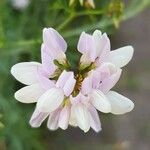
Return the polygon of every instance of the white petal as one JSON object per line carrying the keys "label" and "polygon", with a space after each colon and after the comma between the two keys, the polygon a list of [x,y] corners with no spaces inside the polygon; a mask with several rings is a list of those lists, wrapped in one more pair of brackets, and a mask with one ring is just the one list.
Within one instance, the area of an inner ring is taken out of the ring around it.
{"label": "white petal", "polygon": [[79,126],[77,124],[76,117],[73,111],[73,109],[71,109],[71,113],[69,121],[69,124],[74,127],[75,127]]}
{"label": "white petal", "polygon": [[32,127],[37,127],[41,126],[41,125],[45,119],[46,119],[49,114],[50,113],[45,113],[41,112],[36,108],[30,120],[30,122],[29,122]]}
{"label": "white petal", "polygon": [[87,107],[82,104],[77,104],[77,105],[72,107],[73,110],[72,110],[75,116],[78,126],[85,132],[87,132],[90,128],[89,111],[88,113]]}
{"label": "white petal", "polygon": [[26,86],[22,88],[15,93],[15,98],[19,101],[23,103],[32,103],[37,102],[37,101],[39,98],[45,91],[40,85],[41,84],[36,83],[38,84],[34,84],[32,85]]}
{"label": "white petal", "polygon": [[64,98],[64,94],[62,90],[60,89],[54,88],[52,88],[48,90],[38,99],[37,103],[37,107],[40,111],[45,112],[51,112],[57,109],[61,104]]}
{"label": "white petal", "polygon": [[66,106],[63,108],[62,109],[60,113],[58,124],[58,126],[64,130],[68,128],[69,121],[70,115],[70,106]]}
{"label": "white petal", "polygon": [[116,65],[116,66],[121,68],[122,67],[126,65],[131,59],[133,55],[134,50],[132,46],[127,46],[120,48],[110,52],[107,58],[106,57],[106,61],[108,61]]}
{"label": "white petal", "polygon": [[93,34],[93,37],[95,42],[95,46],[96,56],[99,57],[103,50],[102,48],[103,46],[102,35],[101,31],[97,30],[95,30]]}
{"label": "white petal", "polygon": [[41,64],[36,62],[22,62],[24,63],[19,63],[15,65],[11,68],[11,74],[19,81],[24,84],[29,85],[33,84],[37,82],[38,82],[37,76],[38,74],[39,69],[41,69]]}
{"label": "white petal", "polygon": [[111,91],[109,93],[108,91],[107,97],[110,102],[111,106],[111,113],[116,114],[123,114],[129,112],[134,108],[134,104],[131,100],[126,97],[122,95],[117,93],[118,92]]}
{"label": "white petal", "polygon": [[93,90],[91,97],[92,95],[92,103],[96,109],[97,109],[102,112],[107,113],[109,113],[111,110],[111,106],[107,98],[106,97],[101,91],[97,90]]}

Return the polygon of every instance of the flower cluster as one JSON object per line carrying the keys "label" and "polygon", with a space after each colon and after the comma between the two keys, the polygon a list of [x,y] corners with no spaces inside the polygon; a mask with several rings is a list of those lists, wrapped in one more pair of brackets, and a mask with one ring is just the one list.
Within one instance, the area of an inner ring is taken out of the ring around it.
{"label": "flower cluster", "polygon": [[15,98],[22,103],[32,103],[36,102],[36,108],[30,120],[30,125],[33,127],[39,127],[47,117],[48,118],[47,127],[51,130],[55,130],[59,128],[67,129],[68,125],[77,126],[86,132],[91,128],[97,132],[101,131],[101,124],[97,110],[104,113],[121,114],[127,113],[133,109],[134,105],[132,101],[110,89],[116,84],[120,77],[122,70],[121,68],[127,64],[131,59],[133,54],[133,50],[132,46],[127,46],[111,51],[110,45],[110,41],[106,33],[102,34],[101,31],[97,30],[91,35],[84,32],[80,36],[77,47],[78,51],[82,54],[77,71],[74,74],[66,57],[65,53],[67,49],[67,44],[61,35],[57,31],[52,28],[43,28],[43,42],[41,46],[41,63],[35,62],[24,62],[14,65],[11,69],[11,73],[17,80],[26,85],[15,93]]}

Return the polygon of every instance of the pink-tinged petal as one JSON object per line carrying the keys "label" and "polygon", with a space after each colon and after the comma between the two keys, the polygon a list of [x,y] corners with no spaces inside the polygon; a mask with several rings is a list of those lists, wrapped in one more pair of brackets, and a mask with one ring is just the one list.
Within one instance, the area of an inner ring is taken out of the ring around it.
{"label": "pink-tinged petal", "polygon": [[92,83],[92,88],[94,89],[98,89],[99,87],[100,81],[101,83],[101,78],[102,74],[98,71],[94,70],[96,71],[92,71],[91,73]]}
{"label": "pink-tinged petal", "polygon": [[101,124],[97,110],[91,105],[88,107],[89,112],[90,122],[90,126],[97,132],[101,131]]}
{"label": "pink-tinged petal", "polygon": [[70,100],[71,104],[75,105],[81,102],[80,100],[81,94],[80,92],[78,95],[74,97],[71,95],[70,96]]}
{"label": "pink-tinged petal", "polygon": [[57,109],[61,104],[64,99],[64,94],[62,90],[60,89],[54,88],[52,88],[48,90],[38,99],[37,104],[37,108],[42,112],[51,112]]}
{"label": "pink-tinged petal", "polygon": [[74,97],[70,96],[70,98],[71,104],[76,105],[80,103],[85,104],[88,102],[89,102],[89,97],[88,96],[84,96],[81,92],[76,96]]}
{"label": "pink-tinged petal", "polygon": [[109,101],[111,105],[111,113],[118,115],[120,114],[124,114],[128,112],[132,111],[133,107],[134,109],[134,104],[131,100],[124,96],[116,92],[112,91],[108,92],[106,96]]}
{"label": "pink-tinged petal", "polygon": [[119,68],[117,72],[106,79],[104,79],[100,87],[99,88],[102,92],[106,93],[112,88],[113,88],[118,81],[120,77],[122,70],[120,69]]}
{"label": "pink-tinged petal", "polygon": [[79,39],[77,47],[78,51],[82,53],[82,54],[86,56],[93,62],[94,62],[96,57],[96,53],[95,49],[94,40],[92,36],[88,34],[87,34],[84,32],[82,32]]}
{"label": "pink-tinged petal", "polygon": [[60,50],[61,51],[65,52],[67,48],[67,44],[63,38],[57,31],[52,28],[44,28],[43,31],[43,37],[44,45],[45,43],[48,47],[52,47],[53,51],[56,51],[54,52],[58,51],[58,54]]}
{"label": "pink-tinged petal", "polygon": [[36,62],[21,62],[23,63],[19,63],[15,65],[11,68],[11,73],[17,80],[26,85],[30,85],[38,82],[37,76],[38,74],[39,69],[41,69],[41,64]]}
{"label": "pink-tinged petal", "polygon": [[75,86],[76,80],[75,81],[73,71],[70,75],[63,88],[64,92],[65,95],[68,96],[71,94]]}
{"label": "pink-tinged petal", "polygon": [[109,63],[104,63],[103,65],[102,63],[101,71],[102,73],[103,69],[107,69],[105,68],[109,69],[109,74],[104,76],[103,77],[101,81],[102,81],[99,87],[99,88],[102,92],[107,93],[113,86],[114,88],[114,86],[118,81],[120,77],[122,70],[123,69],[117,68],[113,64]]}
{"label": "pink-tinged petal", "polygon": [[77,125],[85,132],[89,132],[87,131],[91,128],[90,127],[89,113],[86,107],[82,104],[78,104],[74,106],[72,106],[72,112],[74,113],[77,123]]}
{"label": "pink-tinged petal", "polygon": [[49,76],[53,74],[55,71],[57,67],[54,65],[53,60],[55,59],[54,56],[49,52],[51,52],[46,45],[42,44],[41,49],[42,64],[43,67],[45,71],[46,71]]}
{"label": "pink-tinged petal", "polygon": [[40,127],[43,122],[47,117],[49,114],[50,113],[45,113],[41,112],[36,108],[33,114],[32,115],[32,116],[29,122],[32,127]]}
{"label": "pink-tinged petal", "polygon": [[40,84],[36,83],[37,84],[31,84],[33,85],[26,86],[22,88],[15,93],[15,98],[19,101],[23,103],[32,103],[37,102],[37,101],[39,98],[46,90],[41,87]]}
{"label": "pink-tinged petal", "polygon": [[120,48],[110,52],[105,61],[113,63],[115,65],[120,68],[126,65],[131,59],[133,55],[134,50],[132,46],[127,46]]}
{"label": "pink-tinged petal", "polygon": [[70,76],[72,73],[70,72],[66,72],[68,71],[64,70],[59,77],[56,83],[56,87],[61,88],[63,88],[67,80]]}
{"label": "pink-tinged petal", "polygon": [[51,113],[49,117],[47,125],[48,129],[53,130],[57,130],[58,128],[58,123],[60,115],[61,108],[58,108],[58,109],[52,112]]}
{"label": "pink-tinged petal", "polygon": [[103,46],[102,47],[103,51],[101,55],[101,59],[102,58],[109,52],[111,48],[110,43],[110,41],[106,33],[105,32],[102,36],[102,44]]}
{"label": "pink-tinged petal", "polygon": [[58,126],[64,130],[68,128],[69,121],[71,110],[70,106],[64,106],[64,109],[63,107],[60,113],[58,124]]}
{"label": "pink-tinged petal", "polygon": [[83,81],[82,83],[81,90],[84,95],[86,95],[92,92],[92,78],[90,77],[86,77]]}
{"label": "pink-tinged petal", "polygon": [[46,77],[40,72],[38,76],[38,79],[39,83],[43,89],[48,90],[54,87],[55,87],[55,82],[51,80],[47,77]]}
{"label": "pink-tinged petal", "polygon": [[107,113],[111,112],[111,107],[110,103],[106,97],[101,91],[97,90],[93,90],[92,94],[91,95],[91,102],[93,106],[97,109],[102,112]]}
{"label": "pink-tinged petal", "polygon": [[70,96],[69,95],[72,91],[75,85],[76,79],[75,81],[73,72],[69,71],[71,72],[68,72],[64,70],[59,77],[56,83],[56,87],[61,88],[63,88],[64,92],[65,92],[66,96]]}
{"label": "pink-tinged petal", "polygon": [[100,64],[103,63],[107,57],[110,51],[110,41],[106,33],[104,33],[101,38],[101,51],[100,55],[99,55],[97,60],[96,61],[96,65],[98,66],[102,65]]}

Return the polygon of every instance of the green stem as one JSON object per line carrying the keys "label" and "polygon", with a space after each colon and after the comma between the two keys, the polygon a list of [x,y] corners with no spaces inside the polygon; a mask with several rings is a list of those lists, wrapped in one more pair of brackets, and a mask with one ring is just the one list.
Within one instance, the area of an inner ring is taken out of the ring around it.
{"label": "green stem", "polygon": [[86,11],[75,12],[71,13],[71,14],[64,22],[57,27],[57,31],[58,29],[59,31],[64,29],[72,20],[78,17],[88,15],[99,15],[103,13],[103,11],[97,10],[88,10]]}
{"label": "green stem", "polygon": [[73,12],[64,22],[57,27],[57,31],[58,29],[59,31],[63,29],[73,20],[75,16]]}

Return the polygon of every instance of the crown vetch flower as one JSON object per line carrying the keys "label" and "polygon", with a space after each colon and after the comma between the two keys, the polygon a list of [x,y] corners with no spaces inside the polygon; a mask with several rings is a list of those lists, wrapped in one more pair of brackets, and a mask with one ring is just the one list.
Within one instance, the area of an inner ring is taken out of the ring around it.
{"label": "crown vetch flower", "polygon": [[89,65],[90,62],[94,62],[96,66],[98,66],[103,62],[109,62],[115,65],[120,68],[126,65],[131,59],[133,55],[133,47],[131,46],[127,46],[111,51],[110,50],[110,41],[106,33],[102,34],[101,31],[97,30],[95,31],[94,31],[93,35],[90,35],[84,32],[82,32],[81,36],[80,36],[77,48],[79,49],[77,50],[83,54],[81,58],[80,62],[82,66],[86,66]]}
{"label": "crown vetch flower", "polygon": [[[109,63],[103,63],[99,68],[94,71],[91,72],[89,76],[90,77],[85,78],[82,84],[82,88],[81,91],[86,95],[90,95],[91,99],[91,102],[95,108],[102,112],[107,113],[112,112],[110,113],[117,114],[123,114],[132,110],[134,106],[133,102],[130,100],[121,95],[109,90],[116,84],[119,79],[122,70],[120,68],[116,68],[113,64]],[[116,100],[112,101],[112,98]],[[118,112],[117,110],[118,108]]]}
{"label": "crown vetch flower", "polygon": [[30,120],[30,125],[33,127],[39,127],[47,117],[48,119],[47,126],[51,131],[60,128],[64,130],[67,129],[69,124],[76,127],[77,126],[86,132],[91,128],[97,132],[101,131],[101,125],[97,110],[104,113],[123,114],[129,112],[135,107],[131,100],[120,94],[111,90],[120,78],[122,70],[121,67],[125,66],[131,59],[133,54],[133,50],[132,46],[126,46],[113,51],[110,50],[110,41],[106,33],[102,34],[99,30],[94,31],[93,36],[83,32],[80,37],[77,48],[82,54],[79,65],[76,72],[73,72],[65,54],[67,48],[67,44],[61,35],[55,30],[51,28],[43,28],[43,42],[41,46],[41,55],[42,63],[34,62],[24,62],[14,65],[11,70],[12,75],[20,82],[26,85],[15,93],[15,98],[19,101],[25,103],[32,103],[36,102],[36,108]]}

